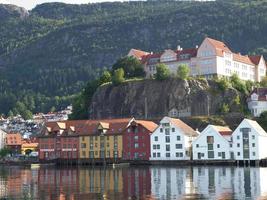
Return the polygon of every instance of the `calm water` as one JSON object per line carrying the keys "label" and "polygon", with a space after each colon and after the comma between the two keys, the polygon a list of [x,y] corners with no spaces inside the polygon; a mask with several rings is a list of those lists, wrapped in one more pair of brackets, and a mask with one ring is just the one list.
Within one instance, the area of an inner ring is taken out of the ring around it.
{"label": "calm water", "polygon": [[0,168],[0,199],[48,199],[54,200],[92,199],[113,199],[117,200],[140,199],[233,199],[267,199],[267,168],[250,168],[218,167],[180,167],[140,167],[104,168],[96,167],[64,168],[48,167],[36,169],[24,169],[16,167],[4,167]]}

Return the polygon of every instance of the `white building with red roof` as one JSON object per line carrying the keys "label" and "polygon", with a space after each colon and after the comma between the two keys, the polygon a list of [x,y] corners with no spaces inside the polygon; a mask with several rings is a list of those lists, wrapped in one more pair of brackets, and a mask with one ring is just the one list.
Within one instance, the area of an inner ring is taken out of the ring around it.
{"label": "white building with red roof", "polygon": [[181,64],[185,64],[189,66],[191,76],[205,76],[206,78],[210,78],[216,76],[220,77],[223,76],[228,77],[233,74],[237,74],[242,80],[249,80],[259,82],[266,74],[266,63],[263,56],[260,55],[256,56],[241,55],[240,53],[236,53],[232,52],[228,46],[224,43],[220,41],[206,37],[199,47],[197,46],[194,48],[188,49],[184,49],[178,46],[176,50],[172,50],[168,49],[163,52],[159,53],[150,53],[139,50],[131,49],[127,56],[133,56],[140,60],[143,63],[147,78],[152,77],[156,72],[156,66],[158,63],[162,63],[166,64],[169,68],[172,74],[176,74],[178,68]]}
{"label": "white building with red roof", "polygon": [[182,121],[178,119],[168,117],[164,117],[160,122],[160,124],[150,136],[150,147],[151,155],[150,160],[190,160],[191,156],[191,146],[192,142],[199,134],[189,126]]}
{"label": "white building with red roof", "polygon": [[247,99],[248,107],[251,112],[251,113],[254,117],[258,117],[260,116],[262,112],[267,111],[267,88],[255,88],[250,94]]}
{"label": "white building with red roof", "polygon": [[193,142],[192,144],[193,152],[193,160],[224,160],[231,159],[231,140],[232,130],[228,127],[222,126],[208,125]]}

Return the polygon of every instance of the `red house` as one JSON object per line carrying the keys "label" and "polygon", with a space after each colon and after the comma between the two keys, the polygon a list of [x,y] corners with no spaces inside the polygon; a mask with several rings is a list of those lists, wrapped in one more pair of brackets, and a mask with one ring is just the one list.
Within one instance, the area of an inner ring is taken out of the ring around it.
{"label": "red house", "polygon": [[57,159],[66,160],[77,160],[79,155],[79,139],[78,135],[75,130],[75,127],[70,125],[65,122],[47,122],[44,129],[39,137],[39,157],[40,161],[44,161]]}
{"label": "red house", "polygon": [[126,160],[149,160],[150,154],[150,134],[157,128],[157,124],[151,121],[136,120],[135,119],[125,131],[123,134],[123,159]]}

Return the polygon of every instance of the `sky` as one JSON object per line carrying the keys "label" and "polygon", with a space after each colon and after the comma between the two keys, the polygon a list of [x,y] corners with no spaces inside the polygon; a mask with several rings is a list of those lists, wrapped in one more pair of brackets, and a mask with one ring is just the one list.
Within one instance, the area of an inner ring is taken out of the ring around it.
{"label": "sky", "polygon": [[123,1],[121,0],[0,0],[0,3],[8,4],[12,4],[20,6],[25,8],[29,10],[33,8],[38,4],[49,2],[61,2],[75,4],[85,4],[90,2],[90,3],[94,2],[98,2],[115,1]]}

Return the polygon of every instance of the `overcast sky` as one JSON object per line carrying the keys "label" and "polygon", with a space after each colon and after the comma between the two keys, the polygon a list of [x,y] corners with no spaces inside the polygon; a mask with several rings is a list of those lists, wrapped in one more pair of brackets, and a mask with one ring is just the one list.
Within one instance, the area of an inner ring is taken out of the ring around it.
{"label": "overcast sky", "polygon": [[14,4],[20,6],[21,6],[27,9],[31,9],[37,5],[38,4],[44,3],[47,2],[62,2],[76,4],[82,4],[92,2],[98,2],[115,1],[122,1],[120,0],[0,0],[0,3],[10,4]]}

